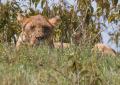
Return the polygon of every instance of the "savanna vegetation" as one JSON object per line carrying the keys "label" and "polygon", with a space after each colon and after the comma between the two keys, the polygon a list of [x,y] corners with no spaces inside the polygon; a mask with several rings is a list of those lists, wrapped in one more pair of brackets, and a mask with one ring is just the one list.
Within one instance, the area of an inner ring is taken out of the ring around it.
{"label": "savanna vegetation", "polygon": [[[61,0],[59,4],[53,4],[52,8],[48,6],[48,2],[47,0],[30,0],[29,3],[27,11],[23,11],[20,6],[18,2],[14,0],[15,1],[9,2],[5,4],[0,3],[0,85],[119,85],[120,83],[120,60],[119,55],[115,57],[109,56],[101,56],[101,54],[94,54],[91,52],[91,48],[93,47],[95,43],[97,43],[101,41],[101,31],[100,26],[101,24],[106,25],[103,23],[96,23],[95,20],[99,18],[101,15],[105,14],[105,18],[109,21],[107,22],[113,22],[117,24],[120,18],[120,11],[119,7],[118,0],[95,0],[97,3],[97,10],[95,13],[92,6],[91,5],[91,0],[75,0],[77,4],[75,9],[74,6],[69,6],[69,10],[66,4],[63,2],[66,0]],[[17,38],[21,31],[21,28],[19,24],[16,19],[17,13],[19,12],[23,13],[27,16],[39,14],[39,11],[35,10],[32,8],[32,4],[34,4],[34,8],[36,8],[39,1],[41,1],[41,5],[43,10],[41,14],[48,17],[52,17],[58,14],[61,18],[61,23],[54,30],[54,41],[58,42],[64,42],[71,43],[71,47],[70,48],[62,49],[63,48],[59,49],[52,48],[54,49],[49,49],[48,46],[41,46],[33,48],[29,47],[24,47],[22,48],[18,51],[16,51],[15,46]],[[118,30],[117,34],[113,34],[112,36],[117,45],[119,42],[119,32]],[[78,35],[79,41],[77,42],[77,46],[75,39],[77,33]],[[93,21],[92,17],[96,18]],[[109,3],[112,2],[111,4]]]}

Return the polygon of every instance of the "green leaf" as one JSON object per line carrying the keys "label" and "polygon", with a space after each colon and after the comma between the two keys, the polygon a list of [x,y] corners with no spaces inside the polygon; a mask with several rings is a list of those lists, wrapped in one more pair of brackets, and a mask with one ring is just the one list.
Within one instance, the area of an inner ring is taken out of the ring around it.
{"label": "green leaf", "polygon": [[117,6],[118,2],[118,0],[112,0],[112,6],[115,7]]}
{"label": "green leaf", "polygon": [[46,0],[42,0],[41,2],[41,6],[43,9],[43,7],[46,2]]}

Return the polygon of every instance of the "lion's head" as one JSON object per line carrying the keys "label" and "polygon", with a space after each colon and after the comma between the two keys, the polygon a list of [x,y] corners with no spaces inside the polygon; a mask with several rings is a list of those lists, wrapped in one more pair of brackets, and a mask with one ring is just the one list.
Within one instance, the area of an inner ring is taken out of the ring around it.
{"label": "lion's head", "polygon": [[[39,14],[40,15],[31,16],[27,18],[28,17],[24,17],[19,15],[17,18],[18,20],[21,24],[22,28],[22,33],[21,31],[22,35],[26,36],[25,37],[25,40],[23,41],[30,43],[28,44],[34,45],[38,44],[39,41],[44,40],[48,40],[48,43],[51,44],[52,44],[53,40],[52,42],[53,29],[60,21],[60,17],[57,16],[49,19]],[[21,35],[20,37],[22,37]],[[18,40],[19,42],[19,39]]]}

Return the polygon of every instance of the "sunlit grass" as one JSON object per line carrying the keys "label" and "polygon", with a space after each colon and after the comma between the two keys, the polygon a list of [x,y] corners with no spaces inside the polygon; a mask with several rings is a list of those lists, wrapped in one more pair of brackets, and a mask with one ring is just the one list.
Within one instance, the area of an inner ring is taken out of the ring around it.
{"label": "sunlit grass", "polygon": [[99,55],[92,54],[89,47],[87,47],[83,49],[81,47],[77,47],[73,46],[69,48],[65,49],[50,49],[46,46],[35,48],[29,48],[25,47],[17,51],[13,48],[15,47],[5,46],[1,44],[0,47],[0,85],[119,85],[120,83],[120,60],[119,56],[115,57],[108,56],[102,57]]}

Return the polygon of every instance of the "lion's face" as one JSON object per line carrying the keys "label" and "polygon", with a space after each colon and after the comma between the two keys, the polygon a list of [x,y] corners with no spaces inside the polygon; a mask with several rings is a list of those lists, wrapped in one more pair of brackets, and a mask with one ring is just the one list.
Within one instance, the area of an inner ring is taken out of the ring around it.
{"label": "lion's face", "polygon": [[42,25],[38,22],[36,22],[36,23],[32,21],[30,22],[23,28],[23,32],[26,34],[28,39],[31,44],[38,44],[38,42],[42,41],[50,37],[53,33],[53,28],[50,26],[44,26]]}
{"label": "lion's face", "polygon": [[21,22],[22,24],[21,23],[22,28],[22,32],[25,36],[25,40],[23,41],[30,43],[31,45],[35,45],[40,43],[39,42],[44,40],[48,40],[48,43],[51,43],[51,38],[53,34],[53,30],[54,26],[55,26],[60,22],[60,18],[57,16],[58,17],[54,17],[50,19],[48,19],[46,18],[41,15],[35,15],[37,16],[32,16],[28,18],[21,18],[23,20],[20,20],[20,17],[19,20],[20,21],[23,21]]}

